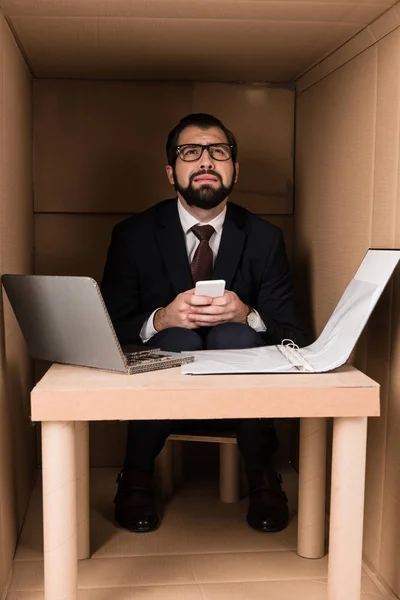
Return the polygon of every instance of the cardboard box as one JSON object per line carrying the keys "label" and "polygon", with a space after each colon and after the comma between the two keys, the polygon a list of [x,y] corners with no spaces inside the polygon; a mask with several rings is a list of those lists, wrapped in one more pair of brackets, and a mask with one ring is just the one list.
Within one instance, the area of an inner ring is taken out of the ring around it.
{"label": "cardboard box", "polygon": [[[238,135],[242,176],[232,199],[283,228],[302,309],[309,314],[318,334],[368,247],[400,247],[399,184],[400,82],[400,7],[392,0],[365,2],[240,1],[126,0],[3,0],[0,22],[0,112],[1,116],[0,203],[0,271],[91,275],[99,281],[113,224],[173,193],[163,173],[166,134],[184,114],[194,111],[213,112]],[[355,353],[354,362],[382,385],[382,418],[371,421],[369,429],[364,555],[366,563],[399,595],[400,587],[398,538],[400,517],[400,399],[399,278],[397,274],[382,298]],[[34,469],[35,436],[29,420],[29,392],[32,382],[30,361],[7,300],[3,298],[0,351],[0,595],[6,588],[18,533],[27,506]],[[105,433],[103,424],[92,431],[92,464],[107,466],[120,462],[124,443],[119,426],[108,427],[110,451],[104,454],[100,442]]]}

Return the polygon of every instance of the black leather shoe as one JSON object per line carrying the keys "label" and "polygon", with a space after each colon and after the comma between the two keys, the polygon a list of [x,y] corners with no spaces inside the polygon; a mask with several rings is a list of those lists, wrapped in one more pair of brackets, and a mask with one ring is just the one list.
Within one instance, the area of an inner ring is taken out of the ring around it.
{"label": "black leather shoe", "polygon": [[132,469],[124,469],[117,477],[118,488],[117,493],[114,499],[115,507],[115,521],[122,527],[131,531],[141,533],[149,532],[155,530],[159,524],[159,519],[156,507],[152,479],[152,473],[145,472]]}
{"label": "black leather shoe", "polygon": [[286,528],[289,520],[289,516],[287,496],[283,491],[281,486],[282,478],[277,472],[272,469],[267,469],[260,471],[247,471],[249,490],[249,504],[247,516],[247,523],[254,529],[263,532],[277,532]]}

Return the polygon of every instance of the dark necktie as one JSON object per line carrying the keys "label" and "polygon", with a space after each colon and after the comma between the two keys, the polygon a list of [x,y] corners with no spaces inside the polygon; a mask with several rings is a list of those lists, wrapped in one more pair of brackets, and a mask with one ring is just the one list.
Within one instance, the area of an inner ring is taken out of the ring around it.
{"label": "dark necktie", "polygon": [[211,225],[194,225],[191,230],[200,241],[193,258],[191,265],[191,271],[195,285],[197,281],[208,280],[212,279],[213,271],[213,254],[209,244],[210,239],[215,230]]}

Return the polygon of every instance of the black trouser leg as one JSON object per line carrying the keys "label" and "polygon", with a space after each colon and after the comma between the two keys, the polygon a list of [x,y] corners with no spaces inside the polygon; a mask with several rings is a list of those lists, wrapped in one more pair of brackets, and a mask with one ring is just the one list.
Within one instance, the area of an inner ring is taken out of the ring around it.
{"label": "black trouser leg", "polygon": [[[168,436],[173,428],[176,427],[176,422],[169,420],[148,420],[144,421],[129,421],[128,428],[126,455],[124,464],[125,468],[133,468],[145,471],[152,471],[154,468],[154,463],[155,459],[163,447]],[[163,331],[151,338],[149,344],[166,351],[193,351],[202,349],[203,345],[202,339],[195,331],[181,328],[170,328]]]}
{"label": "black trouser leg", "polygon": [[205,340],[205,348],[209,350],[218,349],[243,349],[256,347],[260,347],[265,345],[263,340],[259,333],[247,325],[240,323],[224,323],[211,328],[210,327]]}
{"label": "black trouser leg", "polygon": [[[231,430],[236,431],[238,446],[248,470],[264,468],[279,444],[275,431],[272,419],[222,419],[206,421],[173,421],[169,420],[145,421],[131,421],[128,425],[128,434],[125,466],[145,470],[153,470],[155,458],[162,449],[167,438],[171,431],[177,432],[192,429],[208,429],[212,431]],[[168,351],[193,351],[203,349],[203,342],[207,349],[245,348],[263,346],[263,341],[259,334],[249,327],[238,323],[228,323],[205,330],[196,331],[179,328],[172,328],[159,333],[150,340],[150,344]]]}
{"label": "black trouser leg", "polygon": [[137,421],[128,421],[126,456],[124,464],[124,468],[132,468],[144,471],[153,471],[155,459],[163,447],[167,438],[170,433],[171,421],[167,420],[152,421],[152,420]]}
{"label": "black trouser leg", "polygon": [[269,466],[270,459],[277,449],[279,444],[272,419],[255,419],[238,419],[235,428],[237,439],[237,443],[247,471],[263,470]]}
{"label": "black trouser leg", "polygon": [[[231,427],[236,433],[238,446],[246,466],[246,470],[258,470],[266,467],[271,457],[278,447],[279,443],[272,419],[259,419],[239,419],[230,421]],[[212,328],[208,333],[205,344],[207,349],[233,349],[259,347],[264,345],[264,341],[258,333],[247,325],[236,323],[227,323]]]}

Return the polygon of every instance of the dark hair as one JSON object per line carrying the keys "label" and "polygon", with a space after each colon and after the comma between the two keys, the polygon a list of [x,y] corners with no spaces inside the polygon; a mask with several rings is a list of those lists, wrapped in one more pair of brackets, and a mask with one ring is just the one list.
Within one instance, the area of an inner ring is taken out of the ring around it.
{"label": "dark hair", "polygon": [[236,139],[232,132],[225,127],[219,119],[209,114],[198,113],[188,115],[181,119],[179,123],[172,129],[168,136],[166,147],[166,150],[168,165],[174,165],[176,158],[176,148],[178,144],[178,140],[180,135],[183,130],[190,126],[197,127],[204,130],[214,127],[220,128],[224,133],[229,144],[233,145],[232,152],[232,159],[234,163],[236,160],[238,148]]}

